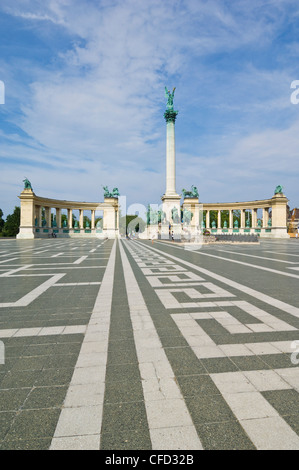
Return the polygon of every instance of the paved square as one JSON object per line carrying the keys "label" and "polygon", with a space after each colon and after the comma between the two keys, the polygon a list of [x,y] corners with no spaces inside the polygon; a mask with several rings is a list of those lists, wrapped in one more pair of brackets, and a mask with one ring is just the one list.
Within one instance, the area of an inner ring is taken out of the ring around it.
{"label": "paved square", "polygon": [[260,245],[221,245],[205,246],[196,251],[185,250],[177,243],[132,241],[55,239],[26,241],[0,240],[0,449],[194,450],[209,449],[299,449],[299,273],[299,242],[295,240],[262,240]]}

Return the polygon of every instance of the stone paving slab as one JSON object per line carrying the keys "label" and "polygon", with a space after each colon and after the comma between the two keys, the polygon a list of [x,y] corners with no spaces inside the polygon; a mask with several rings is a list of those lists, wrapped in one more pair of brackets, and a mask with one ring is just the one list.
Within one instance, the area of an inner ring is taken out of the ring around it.
{"label": "stone paving slab", "polygon": [[205,449],[299,449],[299,293],[298,286],[299,246],[295,240],[277,241],[265,240],[256,246],[205,246],[195,252],[170,242],[56,240],[8,241],[0,245],[0,344],[4,346],[4,356],[0,362],[0,449],[103,450],[128,450],[195,451]]}

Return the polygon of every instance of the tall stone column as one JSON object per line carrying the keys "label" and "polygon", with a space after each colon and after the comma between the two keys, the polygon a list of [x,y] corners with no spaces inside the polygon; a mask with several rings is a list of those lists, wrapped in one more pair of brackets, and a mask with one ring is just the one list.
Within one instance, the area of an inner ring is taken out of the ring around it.
{"label": "tall stone column", "polygon": [[256,229],[257,227],[257,209],[252,209],[252,228]]}
{"label": "tall stone column", "polygon": [[166,123],[166,191],[162,198],[163,206],[163,213],[165,211],[167,223],[162,225],[161,229],[162,231],[162,238],[168,238],[169,234],[169,224],[170,226],[170,230],[174,232],[174,238],[180,238],[181,230],[181,219],[180,215],[181,211],[180,203],[181,197],[176,191],[176,177],[175,154],[175,122],[178,112],[173,109],[173,100],[175,88],[171,94],[166,88],[166,95],[168,99],[166,110],[164,116]]}
{"label": "tall stone column", "polygon": [[240,213],[241,215],[241,228],[244,229],[245,229],[245,209],[241,209]]}
{"label": "tall stone column", "polygon": [[68,209],[68,229],[72,229],[73,227],[73,221],[72,219],[73,215],[73,211],[72,209]]}
{"label": "tall stone column", "polygon": [[46,207],[45,210],[46,226],[48,229],[51,228],[51,207]]}
{"label": "tall stone column", "polygon": [[38,205],[40,206],[36,206],[36,213],[37,223],[37,227],[42,227],[42,206]]}
{"label": "tall stone column", "polygon": [[79,224],[80,230],[83,230],[84,226],[84,211],[85,210],[81,209],[79,211]]}
{"label": "tall stone column", "polygon": [[268,227],[269,213],[269,208],[267,207],[268,208],[263,208],[263,228],[267,228]]}
{"label": "tall stone column", "polygon": [[57,228],[60,229],[61,227],[61,214],[62,216],[61,208],[56,208],[56,218]]}
{"label": "tall stone column", "polygon": [[232,230],[233,228],[233,211],[231,208],[229,211],[229,229]]}
{"label": "tall stone column", "polygon": [[221,210],[218,210],[217,226],[218,229],[221,229]]}
{"label": "tall stone column", "polygon": [[206,212],[206,229],[210,229],[210,212],[208,209]]}
{"label": "tall stone column", "polygon": [[95,228],[95,210],[91,210],[91,229],[94,230]]}

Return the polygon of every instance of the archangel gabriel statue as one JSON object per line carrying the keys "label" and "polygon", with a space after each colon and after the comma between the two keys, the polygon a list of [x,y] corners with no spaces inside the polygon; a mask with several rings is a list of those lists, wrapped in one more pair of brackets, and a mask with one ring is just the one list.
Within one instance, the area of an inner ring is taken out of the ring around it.
{"label": "archangel gabriel statue", "polygon": [[173,110],[173,106],[174,94],[176,88],[174,86],[172,93],[168,90],[167,91],[167,87],[165,87],[165,95],[168,100],[167,103],[167,109]]}

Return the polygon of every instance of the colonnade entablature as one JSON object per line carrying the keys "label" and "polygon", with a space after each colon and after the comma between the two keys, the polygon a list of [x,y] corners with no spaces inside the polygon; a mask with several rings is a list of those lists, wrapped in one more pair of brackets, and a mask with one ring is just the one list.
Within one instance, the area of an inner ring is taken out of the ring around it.
{"label": "colonnade entablature", "polygon": [[[31,188],[25,188],[19,197],[21,204],[21,212],[20,229],[17,238],[20,239],[45,238],[52,236],[66,237],[82,237],[117,238],[119,234],[119,205],[117,197],[105,197],[102,203],[94,203],[51,199],[37,196]],[[87,223],[84,216],[87,212],[90,216]],[[98,221],[96,216],[100,214]],[[73,214],[76,210],[76,216]]]}
{"label": "colonnade entablature", "polygon": [[[287,207],[288,199],[283,193],[279,193],[268,199],[243,202],[227,203],[203,203],[202,207],[203,213],[203,217],[202,228],[209,231],[213,234],[228,233],[245,233],[258,234],[262,237],[288,238],[287,229]],[[224,212],[227,217],[222,217]]]}

